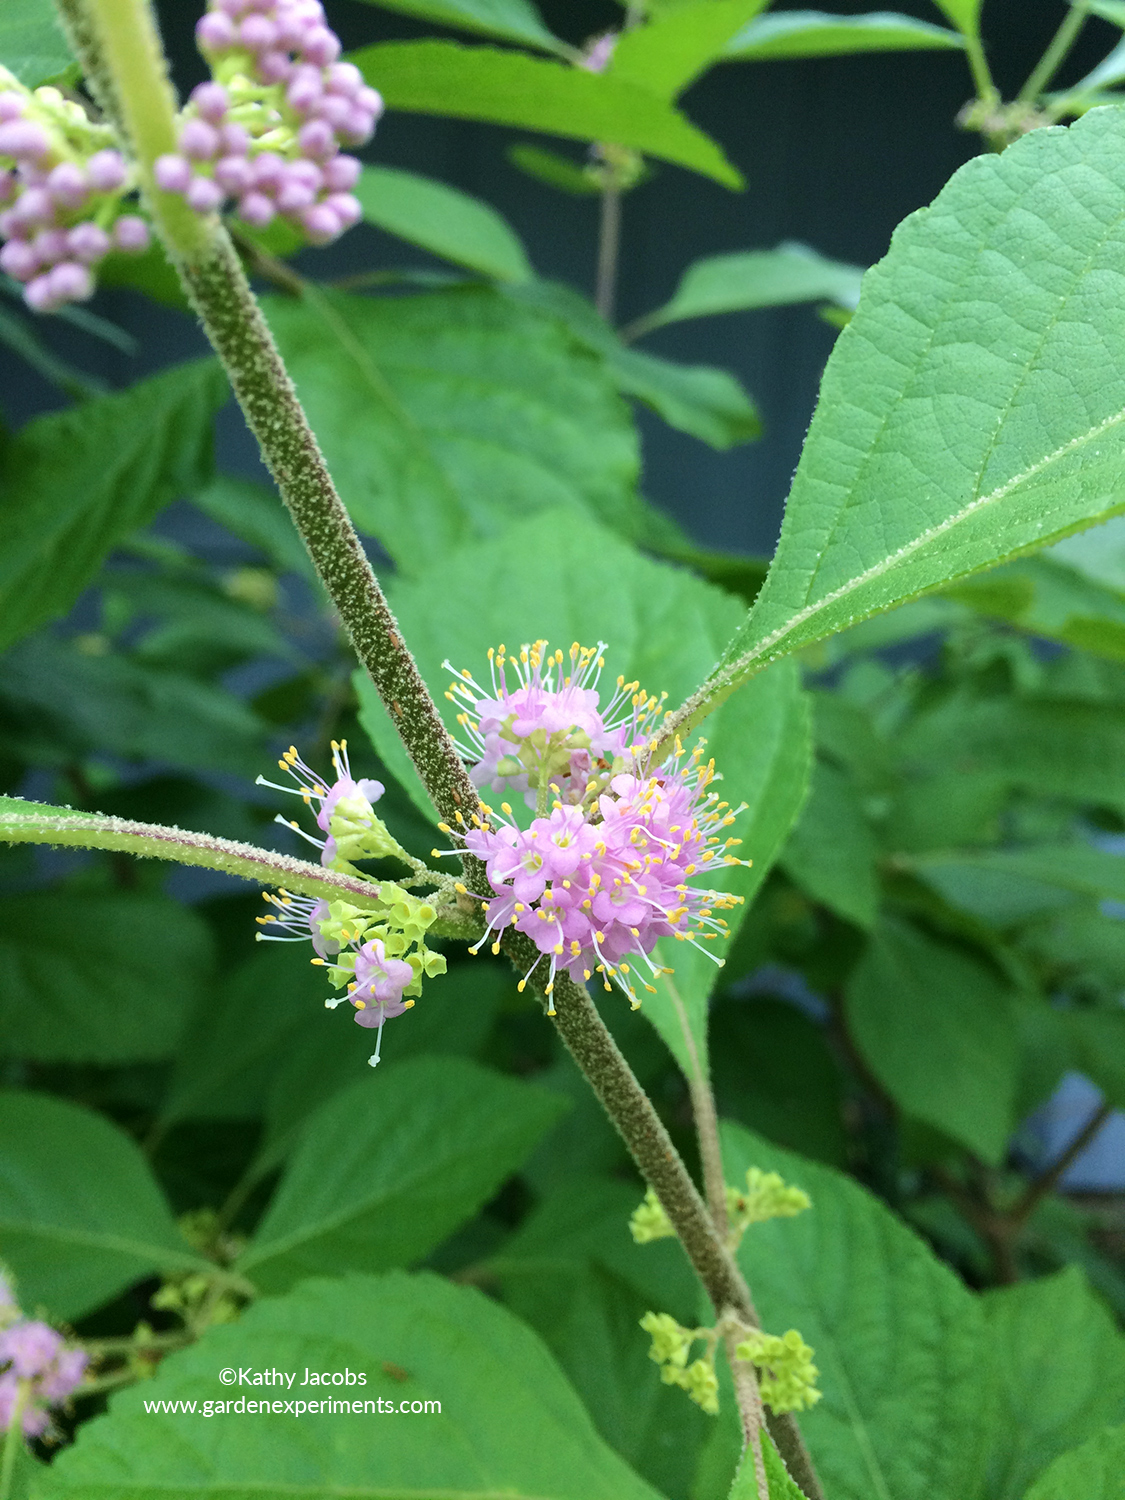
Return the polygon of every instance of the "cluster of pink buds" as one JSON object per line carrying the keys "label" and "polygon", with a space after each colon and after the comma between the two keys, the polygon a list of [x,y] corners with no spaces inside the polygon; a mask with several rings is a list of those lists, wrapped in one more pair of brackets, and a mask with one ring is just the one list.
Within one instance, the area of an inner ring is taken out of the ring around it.
{"label": "cluster of pink buds", "polygon": [[111,144],[112,132],[91,122],[81,107],[50,86],[28,91],[5,69],[0,69],[0,232],[5,243],[0,250],[0,269],[24,285],[24,299],[35,311],[50,312],[67,303],[88,299],[95,287],[94,268],[113,249],[139,254],[149,245],[149,229],[143,218],[122,211],[124,195],[132,188],[124,158]]}
{"label": "cluster of pink buds", "polygon": [[0,1274],[0,1432],[8,1431],[19,1410],[21,1429],[26,1437],[41,1437],[50,1425],[49,1408],[65,1401],[81,1383],[89,1358],[83,1350],[67,1346],[61,1335],[44,1323],[24,1318],[5,1278]]}
{"label": "cluster of pink buds", "polygon": [[361,145],[371,137],[384,105],[378,92],[366,85],[358,67],[338,61],[341,43],[328,25],[319,0],[211,0],[195,31],[200,49],[212,66],[213,80],[194,89],[182,120],[177,152],[160,157],[155,164],[155,180],[164,191],[181,194],[194,211],[207,214],[233,199],[239,218],[259,230],[281,216],[314,244],[326,244],[357,223],[363,211],[351,191],[359,177],[360,163],[340,147]]}
{"label": "cluster of pink buds", "polygon": [[[483,942],[511,925],[532,939],[540,956],[520,984],[521,989],[542,959],[548,960],[548,998],[560,968],[581,983],[599,974],[607,991],[617,984],[636,1008],[641,1002],[636,985],[654,993],[652,980],[669,971],[649,957],[662,936],[701,945],[725,934],[726,922],[714,913],[733,907],[742,898],[688,884],[692,878],[740,861],[728,851],[741,841],[722,836],[739,812],[708,789],[716,777],[714,761],[703,761],[703,741],[689,756],[677,740],[669,754],[659,754],[656,725],[662,703],[620,680],[609,710],[629,709],[612,729],[598,713],[598,694],[586,672],[599,653],[572,647],[573,672],[565,678],[547,677],[541,663],[562,664],[562,653],[549,654],[541,641],[522,649],[520,688],[509,694],[501,675],[499,697],[482,695],[460,719],[481,745],[477,782],[546,763],[551,807],[537,797],[537,817],[522,827],[508,802],[501,804],[501,817],[482,803],[482,814],[441,829],[459,839],[461,848],[433,853],[471,853],[484,863],[492,895],[477,894],[488,916]],[[496,721],[513,767],[494,762],[489,733],[477,730]],[[472,679],[462,672],[454,696],[465,703]],[[595,763],[588,761],[591,746],[603,748]]]}

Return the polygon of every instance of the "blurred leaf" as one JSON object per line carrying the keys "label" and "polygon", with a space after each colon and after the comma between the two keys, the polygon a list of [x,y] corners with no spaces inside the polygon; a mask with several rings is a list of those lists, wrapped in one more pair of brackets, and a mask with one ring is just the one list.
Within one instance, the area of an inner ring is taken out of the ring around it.
{"label": "blurred leaf", "polygon": [[48,1062],[118,1063],[164,1059],[176,1050],[192,1000],[209,983],[212,958],[209,930],[196,913],[160,895],[47,892],[11,897],[0,904],[0,1049],[8,1056]]}
{"label": "blurred leaf", "polygon": [[95,636],[95,652],[82,651],[82,638],[74,645],[41,633],[6,652],[0,700],[7,712],[6,735],[49,764],[63,764],[76,754],[107,753],[191,769],[224,770],[251,777],[268,763],[264,725],[235,694],[183,674],[146,666],[117,654],[97,654],[102,644]]}
{"label": "blurred leaf", "polygon": [[448,1057],[416,1059],[387,1065],[329,1099],[310,1118],[279,1187],[238,1267],[263,1289],[277,1293],[306,1275],[327,1272],[337,1276],[357,1266],[407,1264],[422,1257],[479,1208],[520,1164],[563,1107],[557,1096],[543,1089],[490,1072],[464,1060]]}
{"label": "blurred leaf", "polygon": [[149,248],[141,254],[111,253],[98,265],[98,282],[100,286],[130,289],[183,313],[192,315],[192,311],[176,271],[169,261],[162,243],[154,236]]}
{"label": "blurred leaf", "polygon": [[[269,1298],[250,1308],[237,1325],[210,1329],[202,1344],[164,1359],[155,1380],[112,1397],[110,1416],[90,1425],[52,1467],[42,1500],[149,1500],[156,1489],[177,1500],[203,1500],[206,1496],[237,1500],[299,1489],[301,1500],[331,1500],[342,1495],[497,1496],[543,1500],[658,1500],[657,1494],[601,1442],[580,1402],[539,1340],[520,1321],[476,1290],[427,1275],[392,1274],[309,1281],[285,1298]],[[364,1372],[365,1387],[331,1388],[331,1397],[384,1402],[383,1413],[403,1401],[434,1400],[442,1410],[394,1421],[306,1412],[299,1421],[238,1423],[239,1441],[221,1420],[146,1413],[145,1399],[214,1399],[216,1369],[224,1366]]]}
{"label": "blurred leaf", "polygon": [[954,25],[965,34],[974,36],[979,33],[979,22],[982,0],[934,0],[934,2]]}
{"label": "blurred leaf", "polygon": [[946,590],[946,595],[986,615],[1010,621],[1029,633],[1052,639],[1113,660],[1125,660],[1125,590],[1109,587],[1060,560],[1055,549],[1048,555],[1023,559]]}
{"label": "blurred leaf", "polygon": [[836,342],[789,500],[777,552],[757,603],[701,697],[697,717],[765,662],[923,592],[1095,523],[1120,509],[1125,456],[1121,437],[1125,379],[1107,380],[1106,369],[1125,371],[1112,352],[1125,343],[1125,307],[1118,323],[1104,318],[1103,276],[1114,273],[1125,241],[1125,116],[1110,109],[1085,116],[1068,130],[1031,132],[1001,155],[981,155],[958,170],[934,203],[901,224],[886,258],[866,275],[858,312]]}
{"label": "blurred leaf", "polygon": [[476,33],[494,36],[551,51],[560,51],[561,43],[546,27],[536,6],[529,0],[367,0],[372,4],[417,18]]}
{"label": "blurred leaf", "polygon": [[827,299],[853,309],[858,302],[863,268],[827,259],[805,245],[789,241],[773,250],[745,252],[710,257],[694,262],[683,274],[670,302],[632,323],[625,333],[633,339],[666,324],[709,315]]}
{"label": "blurred leaf", "polygon": [[[301,657],[265,611],[241,600],[202,571],[178,577],[134,568],[109,566],[99,577],[107,607],[128,610],[133,659],[140,665],[152,665],[195,674],[218,673],[249,657],[299,661]],[[268,590],[273,581],[267,578],[262,581]]]}
{"label": "blurred leaf", "polygon": [[832,765],[819,760],[814,764],[808,800],[781,853],[781,865],[800,888],[815,900],[859,927],[870,928],[876,920],[879,897],[875,842],[853,783]]}
{"label": "blurred leaf", "polygon": [[51,0],[4,0],[3,11],[0,15],[0,55],[4,65],[27,87],[34,88],[55,77],[71,65],[73,59]]}
{"label": "blurred leaf", "polygon": [[0,1255],[15,1274],[19,1299],[28,1311],[44,1306],[52,1318],[73,1320],[112,1299],[119,1291],[160,1269],[213,1268],[194,1253],[178,1232],[166,1202],[139,1149],[121,1130],[90,1110],[36,1093],[0,1092],[0,1135],[5,1145],[0,1157]]}
{"label": "blurred leaf", "polygon": [[557,153],[527,143],[517,143],[507,149],[507,157],[517,168],[555,188],[580,196],[597,196],[603,191],[596,172]]}
{"label": "blurred leaf", "polygon": [[260,549],[279,570],[296,572],[311,580],[317,576],[290,515],[277,493],[263,484],[229,475],[220,475],[190,497],[199,509],[243,540]]}
{"label": "blurred leaf", "polygon": [[873,1195],[844,1175],[786,1152],[738,1126],[722,1125],[725,1177],[738,1183],[751,1165],[775,1171],[810,1194],[813,1208],[799,1216],[751,1226],[738,1252],[765,1328],[778,1334],[795,1327],[814,1349],[823,1399],[801,1425],[827,1494],[834,1500],[965,1500],[979,1493],[984,1442],[985,1352],[980,1304],[947,1267]]}
{"label": "blurred leaf", "polygon": [[32,326],[23,318],[0,305],[0,342],[13,351],[44,379],[76,400],[81,400],[104,393],[105,384],[95,377],[87,374],[56,355],[38,339]]}
{"label": "blurred leaf", "polygon": [[630,536],[645,527],[645,508],[635,493],[639,456],[636,433],[604,369],[555,319],[518,307],[486,287],[470,288],[382,300],[336,295],[313,304],[267,299],[271,323],[339,487],[360,532],[376,536],[402,570],[416,574],[475,537],[497,535],[509,520],[539,509],[568,506],[575,519],[586,510]]}
{"label": "blurred leaf", "polygon": [[550,60],[490,47],[466,47],[450,41],[377,43],[350,55],[371,84],[380,90],[389,109],[479,120],[590,141],[605,141],[632,148],[706,175],[730,188],[741,189],[744,180],[718,146],[670,104],[636,85]]}
{"label": "blurred leaf", "polygon": [[1075,894],[1125,901],[1125,859],[1082,841],[1064,845],[926,855],[911,862],[913,871],[955,905],[960,905],[1001,926],[1033,913],[1066,904]]}
{"label": "blurred leaf", "polygon": [[1059,1457],[1025,1495],[1025,1500],[1125,1500],[1125,1426],[1118,1426],[1104,1431],[1070,1452]]}
{"label": "blurred leaf", "polygon": [[119,539],[146,523],[173,498],[206,482],[212,461],[213,416],[228,392],[224,375],[215,360],[188,363],[140,382],[124,392],[92,399],[73,409],[36,418],[0,446],[0,522],[6,538],[0,571],[0,645],[5,646],[49,620],[65,613],[94,575],[100,562]]}
{"label": "blurred leaf", "polygon": [[[761,1436],[770,1500],[802,1500],[803,1492],[789,1475],[768,1433],[763,1431]],[[743,1452],[729,1495],[729,1500],[758,1500],[757,1483],[753,1455],[748,1447]]]}
{"label": "blurred leaf", "polygon": [[1092,1294],[1080,1269],[1070,1267],[1052,1276],[986,1292],[983,1305],[996,1378],[987,1483],[990,1500],[1021,1500],[1026,1489],[1052,1460],[1110,1424],[1125,1421],[1125,1341],[1102,1302]]}
{"label": "blurred leaf", "polygon": [[1064,539],[1040,555],[1042,562],[1058,562],[1119,595],[1125,594],[1125,516],[1113,518],[1097,526]]}
{"label": "blurred leaf", "polygon": [[1109,21],[1125,31],[1125,0],[1089,0],[1087,8],[1091,13]]}
{"label": "blurred leaf", "polygon": [[902,924],[887,922],[880,927],[846,987],[846,1013],[850,1036],[881,1085],[905,1113],[938,1128],[992,1165],[1002,1161],[1012,1129],[1018,1062],[1017,1038],[1010,990],[989,969],[952,947],[937,942]]}
{"label": "blurred leaf", "polygon": [[887,12],[877,12],[864,15],[844,16],[815,11],[790,11],[755,19],[729,42],[724,51],[725,58],[732,60],[757,60],[848,55],[856,53],[963,47],[962,38],[955,33],[905,15]]}
{"label": "blurred leaf", "polygon": [[435,180],[395,168],[366,165],[355,190],[367,222],[450,261],[503,281],[525,281],[533,274],[523,246],[511,227],[492,207],[480,199]]}
{"label": "blurred leaf", "polygon": [[610,76],[641,87],[663,99],[672,100],[721,56],[730,41],[770,0],[684,0],[681,4],[650,16],[643,25],[625,30],[616,41],[609,67]]}
{"label": "blurred leaf", "polygon": [[1074,1009],[1062,1013],[1066,1028],[1074,1045],[1074,1062],[1101,1090],[1109,1103],[1120,1109],[1125,1109],[1125,1009],[1118,1004],[1112,1010]]}

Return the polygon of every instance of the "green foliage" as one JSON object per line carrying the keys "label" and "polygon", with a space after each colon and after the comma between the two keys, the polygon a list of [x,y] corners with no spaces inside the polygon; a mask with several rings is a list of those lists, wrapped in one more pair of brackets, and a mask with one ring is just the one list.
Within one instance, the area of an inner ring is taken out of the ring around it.
{"label": "green foliage", "polygon": [[208,984],[212,959],[210,933],[197,914],[165,897],[121,892],[110,895],[44,892],[7,898],[0,905],[0,1026],[6,1055],[35,1061],[113,1063],[169,1058],[178,1045],[187,1011],[198,991]]}
{"label": "green foliage", "polygon": [[1120,1500],[1125,1493],[1125,1428],[1120,1426],[1105,1431],[1071,1452],[1060,1457],[1027,1493],[1025,1500]]}
{"label": "green foliage", "polygon": [[139,383],[128,391],[91,400],[74,409],[36,419],[0,447],[0,519],[6,539],[0,578],[0,645],[6,645],[70,608],[109,550],[130,532],[147,523],[176,494],[203,484],[210,474],[212,417],[226,395],[226,382],[213,360],[184,365]]}
{"label": "green foliage", "polygon": [[1020,1500],[1027,1488],[1052,1460],[1125,1417],[1125,1341],[1103,1304],[1092,1294],[1081,1271],[1072,1267],[1051,1277],[991,1291],[985,1296],[985,1314],[996,1384],[990,1421],[991,1447],[988,1464],[988,1494],[999,1500]]}
{"label": "green foliage", "polygon": [[753,20],[726,45],[724,57],[735,60],[769,60],[786,58],[836,56],[868,52],[958,48],[964,44],[957,35],[943,28],[896,13],[879,12],[866,15],[844,16],[815,11],[788,11]]}
{"label": "green foliage", "polygon": [[[655,1493],[600,1441],[580,1403],[538,1339],[516,1319],[475,1290],[433,1277],[396,1274],[309,1281],[287,1297],[263,1301],[236,1326],[214,1329],[202,1346],[171,1357],[157,1380],[114,1398],[110,1417],[88,1429],[79,1445],[60,1457],[39,1489],[42,1500],[81,1495],[83,1500],[147,1500],[156,1490],[188,1500],[215,1494],[217,1484],[229,1500],[249,1500],[266,1486],[283,1493],[297,1477],[306,1500],[353,1494],[507,1495],[545,1500],[653,1500]],[[366,1386],[285,1391],[289,1397],[441,1402],[441,1412],[401,1416],[304,1414],[299,1422],[272,1416],[199,1418],[145,1413],[143,1400],[282,1396],[276,1389],[227,1391],[216,1383],[216,1371],[224,1366],[296,1371],[299,1381],[306,1367],[365,1373]]]}
{"label": "green foliage", "polygon": [[[770,1500],[801,1500],[803,1493],[789,1475],[768,1433],[762,1433],[763,1456],[769,1488]],[[758,1495],[753,1456],[748,1448],[743,1454],[729,1496],[729,1500],[758,1500]]]}
{"label": "green foliage", "polygon": [[663,99],[673,100],[719,57],[733,37],[765,7],[769,0],[688,0],[649,19],[648,24],[625,31],[616,43],[611,62],[611,76],[641,87]]}
{"label": "green foliage", "polygon": [[432,179],[398,169],[366,165],[355,189],[367,222],[422,247],[450,261],[504,281],[525,281],[532,275],[522,243],[499,214],[481,200]]}
{"label": "green foliage", "polygon": [[879,894],[876,872],[876,845],[852,781],[827,762],[817,762],[813,773],[808,800],[782,854],[782,865],[800,887],[843,918],[867,929],[875,922]]}
{"label": "green foliage", "polygon": [[[847,1014],[850,1031],[877,1080],[907,1112],[947,1133],[992,1164],[1002,1160],[1013,1125],[1017,1061],[1014,1001],[1011,991],[996,974],[951,946],[937,943],[902,924],[882,926],[853,976],[847,992]],[[922,1030],[932,1039],[924,1051],[917,1044]]]}
{"label": "green foliage", "polygon": [[[793,485],[775,561],[754,610],[724,656],[719,693],[772,658],[947,581],[966,575],[1114,513],[1122,458],[1119,430],[1125,387],[1106,380],[1100,353],[1125,335],[1103,304],[1101,269],[1115,264],[1116,205],[1125,200],[1119,165],[1125,124],[1117,113],[1089,115],[1067,131],[1034,132],[1000,156],[982,156],[962,167],[932,205],[900,225],[887,258],[866,277],[859,308],[829,359],[818,407]],[[989,308],[987,321],[966,316],[973,306]]]}
{"label": "green foliage", "polygon": [[873,1494],[903,1500],[963,1500],[979,1491],[984,1431],[984,1347],[981,1311],[971,1294],[892,1213],[856,1183],[826,1167],[794,1157],[735,1125],[723,1125],[724,1172],[735,1180],[752,1165],[774,1170],[809,1193],[814,1206],[809,1213],[756,1226],[744,1238],[738,1255],[766,1328],[797,1328],[815,1352],[823,1398],[802,1427],[827,1493],[835,1500],[869,1500]]}
{"label": "green foliage", "polygon": [[237,1267],[266,1291],[285,1290],[304,1275],[410,1263],[422,1257],[476,1210],[521,1163],[563,1107],[557,1096],[540,1088],[503,1077],[456,1058],[423,1058],[384,1066],[335,1095],[310,1116],[271,1206]]}
{"label": "green foliage", "polygon": [[493,36],[550,51],[558,50],[559,42],[546,27],[535,5],[529,0],[367,0],[372,3],[407,15],[480,34]]}
{"label": "green foliage", "polygon": [[123,1132],[93,1111],[36,1093],[9,1091],[0,1094],[0,1132],[6,1145],[0,1162],[0,1238],[6,1263],[14,1272],[21,1301],[26,1308],[44,1307],[54,1319],[72,1319],[110,1300],[117,1292],[158,1269],[206,1267],[176,1229],[164,1197],[139,1150]]}
{"label": "green foliage", "polygon": [[718,146],[669,103],[635,83],[511,51],[439,41],[379,43],[352,54],[368,79],[379,89],[391,109],[481,120],[589,141],[612,141],[698,172],[736,190],[743,180]]}
{"label": "green foliage", "polygon": [[575,516],[587,511],[630,536],[642,529],[642,507],[634,491],[639,460],[635,434],[604,370],[555,320],[524,310],[483,287],[380,300],[337,295],[310,303],[269,300],[270,321],[358,529],[377,538],[404,571],[416,573],[475,536],[496,536],[506,523],[533,510],[567,506]]}
{"label": "green foliage", "polygon": [[0,54],[6,67],[28,87],[34,88],[62,74],[72,63],[72,58],[51,0],[5,0],[4,11],[0,19]]}

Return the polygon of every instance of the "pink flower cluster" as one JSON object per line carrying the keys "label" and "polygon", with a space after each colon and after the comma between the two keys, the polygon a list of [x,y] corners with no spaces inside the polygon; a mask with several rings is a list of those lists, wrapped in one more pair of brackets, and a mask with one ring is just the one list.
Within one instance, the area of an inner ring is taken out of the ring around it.
{"label": "pink flower cluster", "polygon": [[139,216],[119,213],[129,174],[120,152],[108,147],[83,151],[101,131],[86,124],[83,112],[53,89],[44,88],[31,93],[16,86],[0,90],[0,235],[5,242],[0,252],[0,269],[24,285],[24,299],[35,311],[52,312],[64,304],[87,299],[95,289],[94,269],[112,249],[138,254],[149,246],[149,227]]}
{"label": "pink flower cluster", "polygon": [[232,198],[241,220],[259,229],[281,216],[316,244],[326,244],[357,223],[363,211],[351,191],[359,176],[360,162],[340,152],[341,145],[358,146],[370,139],[384,102],[353,64],[339,62],[340,42],[328,25],[319,0],[212,0],[196,28],[198,45],[211,64],[215,79],[193,89],[181,128],[177,152],[160,157],[155,164],[156,183],[166,191],[181,194],[194,211],[208,214]]}
{"label": "pink flower cluster", "polygon": [[[639,691],[639,684],[618,678],[615,694],[602,712],[598,685],[604,665],[604,641],[592,649],[573,643],[566,657],[560,648],[551,654],[544,639],[523,647],[514,659],[507,656],[505,646],[489,651],[491,693],[486,693],[467,670],[457,672],[447,660],[443,666],[457,674],[445,696],[460,709],[456,719],[466,739],[457,745],[478,789],[521,791],[528,806],[536,808],[550,789],[565,802],[582,801],[592,777],[603,775],[651,732],[663,702]],[[517,683],[511,687],[506,676],[510,668]]]}
{"label": "pink flower cluster", "polygon": [[[702,741],[688,758],[677,740],[672,754],[654,763],[655,742],[635,732],[651,728],[657,701],[634,692],[629,744],[606,776],[593,776],[569,803],[556,799],[548,813],[536,816],[527,829],[520,826],[506,802],[499,820],[490,807],[456,830],[466,851],[483,861],[493,896],[481,899],[489,922],[482,942],[511,925],[532,939],[541,956],[519,987],[545,957],[549,963],[548,998],[560,968],[581,983],[599,974],[607,991],[615,983],[639,1006],[638,985],[653,993],[652,979],[671,970],[655,965],[649,956],[661,936],[700,944],[725,934],[726,923],[714,913],[735,906],[741,898],[688,884],[692,878],[740,861],[728,851],[741,841],[721,836],[737,814],[709,788],[716,775],[713,761],[704,762]],[[551,712],[572,713],[570,679],[549,688],[536,679],[534,724],[548,722]],[[594,698],[580,703],[592,743],[607,730],[597,722],[597,691],[588,687]],[[508,744],[515,742],[519,717],[506,719]],[[489,699],[476,712],[490,714]]]}
{"label": "pink flower cluster", "polygon": [[[0,1275],[0,1314],[6,1315],[7,1324],[0,1333],[0,1431],[6,1431],[11,1427],[23,1387],[21,1427],[26,1437],[39,1437],[48,1429],[50,1419],[47,1408],[64,1402],[80,1384],[89,1359],[84,1350],[67,1347],[61,1335],[42,1322],[22,1319],[6,1280]],[[14,1313],[17,1321],[9,1321]]]}

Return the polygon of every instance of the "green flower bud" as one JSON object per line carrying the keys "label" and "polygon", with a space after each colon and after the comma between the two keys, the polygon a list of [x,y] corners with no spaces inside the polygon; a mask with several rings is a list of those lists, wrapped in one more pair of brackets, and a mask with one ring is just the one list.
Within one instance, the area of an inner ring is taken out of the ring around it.
{"label": "green flower bud", "polygon": [[674,1236],[675,1231],[653,1189],[649,1188],[642,1203],[634,1211],[629,1220],[629,1227],[634,1241],[639,1244]]}
{"label": "green flower bud", "polygon": [[686,1365],[688,1352],[695,1336],[694,1330],[684,1329],[670,1314],[661,1314],[649,1311],[640,1321],[640,1326],[653,1337],[649,1356],[655,1363],[681,1369]]}
{"label": "green flower bud", "polygon": [[744,1191],[726,1186],[728,1213],[733,1230],[738,1237],[751,1224],[766,1221],[773,1218],[794,1216],[811,1206],[811,1200],[803,1190],[786,1185],[778,1172],[762,1172],[758,1167],[751,1167],[747,1173],[747,1185]]}
{"label": "green flower bud", "polygon": [[763,1401],[777,1414],[811,1408],[821,1399],[822,1394],[816,1387],[818,1369],[812,1361],[814,1350],[803,1341],[798,1331],[791,1329],[782,1338],[756,1330],[746,1335],[736,1348],[736,1357],[755,1364],[758,1369],[760,1390]]}

